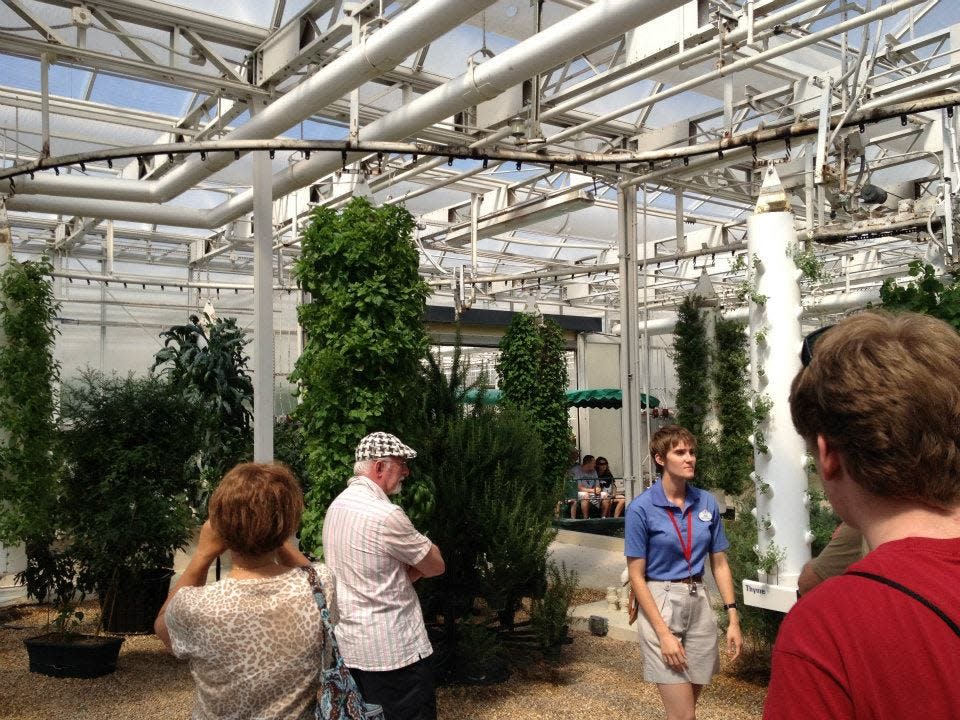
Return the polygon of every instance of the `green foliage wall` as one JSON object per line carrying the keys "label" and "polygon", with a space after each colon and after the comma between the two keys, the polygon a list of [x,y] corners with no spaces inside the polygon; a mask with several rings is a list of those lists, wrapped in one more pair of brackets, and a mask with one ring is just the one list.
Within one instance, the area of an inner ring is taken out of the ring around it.
{"label": "green foliage wall", "polygon": [[955,276],[948,278],[946,282],[936,277],[935,270],[931,265],[925,265],[919,261],[912,261],[909,267],[909,273],[913,280],[902,286],[898,285],[892,278],[884,282],[880,291],[882,307],[888,310],[918,312],[942,319],[960,331],[960,283]]}
{"label": "green foliage wall", "polygon": [[[749,361],[746,336],[743,324],[717,317],[714,344],[708,343],[705,317],[701,311],[699,298],[690,295],[679,308],[674,341],[674,359],[678,381],[677,402],[677,423],[690,430],[698,439],[698,479],[704,486],[736,496],[747,486],[753,463],[753,449],[748,439],[757,424],[749,404],[750,395],[747,385],[747,369]],[[707,430],[704,425],[712,401],[721,430],[716,433]]]}
{"label": "green foliage wall", "polygon": [[715,442],[716,457],[713,468],[713,487],[734,496],[740,495],[749,485],[749,475],[753,467],[753,448],[748,438],[755,428],[755,417],[748,401],[750,396],[746,382],[749,359],[747,348],[747,337],[742,323],[718,318],[716,325],[716,345],[712,359],[712,377],[717,416],[722,431]]}
{"label": "green foliage wall", "polygon": [[50,279],[51,266],[45,259],[38,262],[21,262],[12,259],[0,275],[0,324],[6,339],[0,345],[0,509],[0,541],[12,544],[18,541],[40,541],[50,535],[55,517],[59,461],[53,451],[56,440],[54,389],[59,380],[60,367],[53,355],[56,332],[56,315],[59,309]]}
{"label": "green foliage wall", "polygon": [[545,320],[541,323],[532,314],[518,313],[513,318],[500,343],[500,355],[496,366],[504,403],[514,406],[524,412],[537,431],[543,447],[543,465],[542,476],[558,493],[569,464],[570,432],[565,393],[568,383],[562,331],[553,321]]}
{"label": "green foliage wall", "polygon": [[419,255],[412,241],[413,218],[405,209],[395,206],[375,207],[363,198],[354,198],[340,213],[327,208],[317,208],[302,238],[302,253],[293,270],[299,286],[310,295],[310,302],[298,308],[298,317],[307,341],[290,380],[300,383],[303,401],[295,413],[302,425],[308,467],[313,483],[307,498],[301,538],[308,550],[320,550],[322,522],[326,508],[350,476],[357,442],[367,433],[381,429],[408,438],[407,430],[421,417],[422,391],[419,369],[428,345],[422,319],[429,290],[418,274]]}
{"label": "green foliage wall", "polygon": [[704,320],[700,311],[700,301],[696,296],[688,296],[680,305],[674,333],[674,361],[678,384],[676,399],[676,423],[691,431],[700,443],[703,438],[703,428],[710,402],[710,363],[711,349],[707,341]]}

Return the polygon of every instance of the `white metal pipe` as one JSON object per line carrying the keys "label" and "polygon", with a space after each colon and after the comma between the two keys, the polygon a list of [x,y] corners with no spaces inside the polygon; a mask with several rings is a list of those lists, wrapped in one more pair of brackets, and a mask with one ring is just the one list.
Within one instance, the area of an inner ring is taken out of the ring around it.
{"label": "white metal pipe", "polygon": [[[547,120],[572,109],[577,109],[585,104],[625,87],[654,76],[663,71],[675,69],[698,59],[710,57],[721,45],[721,39],[717,36],[710,40],[629,73],[621,77],[606,81],[599,86],[578,94],[576,85],[567,92],[577,93],[568,99],[554,105],[542,113],[542,119]],[[778,12],[754,20],[752,28],[755,33],[767,30],[783,24],[809,11],[822,9],[825,0],[807,0]],[[745,41],[749,30],[739,27],[724,36],[724,45],[728,46]],[[587,81],[591,86],[602,81],[602,75]]]}
{"label": "white metal pipe", "polygon": [[[285,94],[226,138],[233,139],[262,139],[277,136],[367,81],[396,66],[405,58],[492,4],[494,0],[421,0],[394,19],[389,24]],[[61,193],[79,197],[161,203],[177,196],[232,162],[234,154],[225,152],[210,154],[205,161],[193,157],[157,181],[116,180],[91,184],[83,179],[73,178],[48,183],[46,176],[17,182],[17,193]],[[4,183],[0,183],[0,192],[8,192]]]}
{"label": "white metal pipe", "polygon": [[920,97],[926,97],[938,91],[946,89],[955,89],[960,83],[955,72],[938,80],[915,84],[899,92],[887,94],[878,94],[884,86],[874,88],[875,98],[860,105],[860,111],[866,111],[883,107]]}
{"label": "white metal pipe", "polygon": [[[7,199],[8,209],[25,212],[50,213],[71,216],[106,218],[170,226],[204,228],[211,229],[218,226],[208,224],[209,212],[202,209],[144,203],[90,199],[82,197],[58,197],[43,195],[23,195],[19,193]],[[21,183],[17,183],[18,190]]]}
{"label": "white metal pipe", "polygon": [[40,71],[41,91],[41,155],[48,158],[51,154],[50,137],[49,96],[49,80],[50,54],[42,52],[41,57]]}
{"label": "white metal pipe", "polygon": [[[359,135],[361,141],[387,140],[407,137],[468,107],[489,99],[569,58],[574,57],[632,28],[682,5],[684,0],[600,0],[592,5],[479,65],[473,67],[466,73],[384,116],[362,129]],[[317,153],[309,160],[304,160],[274,175],[274,196],[279,197],[307,184],[341,166],[342,156],[332,153]],[[246,191],[212,210],[216,225],[222,225],[249,210],[250,192]]]}
{"label": "white metal pipe", "polygon": [[848,30],[897,13],[918,3],[921,0],[897,0],[871,12],[860,15],[847,21],[810,34],[758,54],[740,59],[711,72],[678,84],[580,124],[566,129],[546,139],[548,145],[558,143],[575,136],[593,127],[616,119],[622,116],[699,86],[707,82],[721,78],[770,60]]}
{"label": "white metal pipe", "polygon": [[[870,290],[859,290],[827,296],[807,297],[802,302],[802,317],[810,317],[864,307],[869,303],[875,303],[880,301],[879,288]],[[676,323],[676,315],[654,319],[647,322],[647,332],[651,335],[661,335],[673,333]],[[729,320],[744,321],[748,320],[748,311],[746,307],[739,307],[723,311],[723,318]]]}
{"label": "white metal pipe", "polygon": [[[579,93],[575,86],[568,91],[574,96],[540,111],[540,121],[548,121],[579,108],[585,104],[666,70],[671,70],[682,64],[710,55],[721,45],[718,37],[695,47],[664,59],[617,78],[604,80],[604,73],[586,82],[590,87]],[[768,30],[810,11],[822,8],[824,0],[807,0],[780,12],[765,16],[754,24],[755,31]],[[393,178],[393,182],[398,182],[439,166],[444,162],[442,157],[423,162]],[[476,148],[493,144],[509,136],[512,130],[508,125],[472,143],[469,147]],[[746,32],[738,28],[726,36],[728,42],[741,42]]]}
{"label": "white metal pipe", "polygon": [[477,263],[478,257],[478,224],[480,212],[480,205],[483,197],[477,193],[472,193],[471,198],[470,233],[471,261],[471,277],[476,277],[478,269]]}

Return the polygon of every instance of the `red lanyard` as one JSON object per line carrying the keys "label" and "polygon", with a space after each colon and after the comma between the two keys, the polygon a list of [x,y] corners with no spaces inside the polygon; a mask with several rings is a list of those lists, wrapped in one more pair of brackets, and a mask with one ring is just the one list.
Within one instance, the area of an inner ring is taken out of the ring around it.
{"label": "red lanyard", "polygon": [[692,532],[692,508],[687,515],[687,542],[685,543],[678,523],[672,510],[665,508],[665,511],[668,515],[674,527],[685,559],[688,565],[688,569],[692,576],[692,569],[691,564],[693,539]]}

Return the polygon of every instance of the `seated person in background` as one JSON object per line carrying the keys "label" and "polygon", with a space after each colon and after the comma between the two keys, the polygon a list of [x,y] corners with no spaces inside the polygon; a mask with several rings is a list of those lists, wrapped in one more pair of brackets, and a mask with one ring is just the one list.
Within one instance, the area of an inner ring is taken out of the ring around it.
{"label": "seated person in background", "polygon": [[565,492],[563,500],[558,501],[556,514],[558,518],[562,513],[564,506],[569,506],[569,515],[571,519],[577,519],[577,507],[579,499],[578,497],[579,491],[577,479],[573,475],[572,468],[565,480]]}
{"label": "seated person in background", "polygon": [[578,495],[581,511],[584,518],[589,518],[589,505],[592,504],[599,508],[602,500],[606,500],[607,494],[601,490],[595,467],[595,457],[589,454],[584,456],[581,464],[574,469],[578,487]]}
{"label": "seated person in background", "polygon": [[[155,623],[155,633],[177,658],[188,659],[196,690],[193,718],[278,718],[312,720],[323,667],[331,665],[330,651],[309,577],[312,573],[321,587],[334,624],[338,618],[333,578],[323,565],[313,565],[288,541],[299,526],[304,506],[301,488],[288,467],[278,464],[243,463],[229,470],[209,500],[209,519],[202,527],[196,552],[159,613]],[[222,580],[205,587],[209,566],[228,548],[232,556],[232,571]]]}
{"label": "seated person in background", "polygon": [[598,477],[600,488],[602,493],[606,493],[607,497],[601,501],[601,517],[610,517],[610,507],[613,503],[615,507],[613,517],[621,517],[625,506],[625,496],[622,492],[618,492],[616,486],[615,479],[609,468],[609,464],[606,458],[598,456],[595,463],[596,472]]}
{"label": "seated person in background", "polygon": [[825,580],[844,573],[849,566],[863,558],[867,551],[861,532],[842,521],[834,532],[829,542],[819,554],[807,562],[802,569],[798,581],[798,595],[803,595]]}

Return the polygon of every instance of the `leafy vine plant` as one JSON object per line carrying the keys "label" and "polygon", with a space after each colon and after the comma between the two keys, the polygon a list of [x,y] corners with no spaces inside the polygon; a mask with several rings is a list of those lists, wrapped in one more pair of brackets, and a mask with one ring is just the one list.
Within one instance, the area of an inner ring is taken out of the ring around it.
{"label": "leafy vine plant", "polygon": [[753,407],[755,422],[759,424],[768,420],[773,406],[773,401],[767,393],[757,394],[754,400]]}
{"label": "leafy vine plant", "polygon": [[543,444],[543,478],[559,489],[569,465],[570,433],[565,393],[568,381],[562,330],[554,321],[519,312],[514,316],[499,345],[500,353],[496,366],[499,383],[505,402],[514,405],[527,415]]}
{"label": "leafy vine plant", "polygon": [[787,254],[793,261],[797,268],[801,273],[801,283],[813,284],[821,282],[827,279],[829,275],[825,269],[825,263],[816,256],[812,249],[804,247],[801,243],[793,243],[787,249]]}
{"label": "leafy vine plant", "polygon": [[[295,414],[302,423],[307,469],[314,483],[307,496],[301,539],[307,549],[319,553],[324,512],[349,477],[355,445],[365,434],[378,430],[393,432],[414,444],[424,431],[413,408],[420,407],[423,396],[421,364],[427,356],[428,340],[422,319],[430,289],[418,275],[419,256],[412,238],[414,219],[406,209],[393,205],[376,207],[363,198],[353,198],[341,212],[317,207],[303,233],[301,254],[293,271],[299,286],[312,300],[298,309],[298,318],[308,340],[290,378],[299,385],[302,401]],[[419,505],[424,509],[431,500],[420,488],[419,470],[415,470],[406,487],[412,496],[421,498]]]}
{"label": "leafy vine plant", "polygon": [[56,403],[55,391],[60,379],[60,365],[53,355],[57,332],[56,317],[60,307],[55,298],[51,279],[52,265],[44,258],[39,261],[19,262],[13,258],[0,273],[0,324],[5,340],[0,346],[0,508],[0,542],[10,543],[26,542],[29,554],[33,545],[46,546],[56,529],[59,464],[58,454],[53,451],[58,435],[54,416]]}

